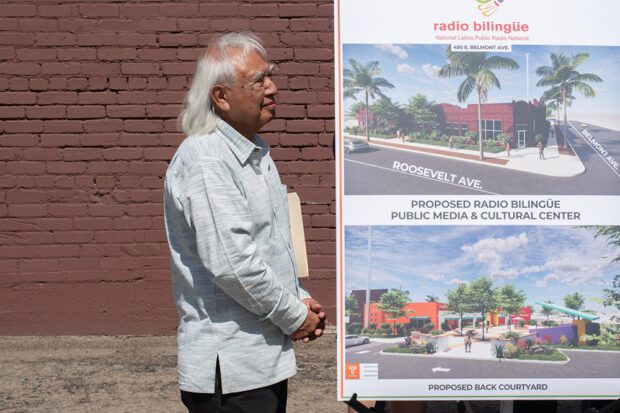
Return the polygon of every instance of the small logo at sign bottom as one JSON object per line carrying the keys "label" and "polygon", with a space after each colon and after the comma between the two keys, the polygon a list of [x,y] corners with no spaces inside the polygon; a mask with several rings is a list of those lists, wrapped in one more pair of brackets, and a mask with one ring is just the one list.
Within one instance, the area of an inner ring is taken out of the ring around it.
{"label": "small logo at sign bottom", "polygon": [[347,363],[345,368],[346,370],[346,380],[378,380],[378,363]]}

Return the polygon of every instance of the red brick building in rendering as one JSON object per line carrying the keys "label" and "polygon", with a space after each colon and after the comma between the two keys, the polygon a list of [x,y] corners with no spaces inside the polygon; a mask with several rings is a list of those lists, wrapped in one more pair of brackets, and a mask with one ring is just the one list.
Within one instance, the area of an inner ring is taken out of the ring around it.
{"label": "red brick building in rendering", "polygon": [[[536,146],[536,135],[547,136],[549,125],[546,119],[546,106],[541,102],[534,100],[532,102],[516,101],[509,103],[489,103],[481,105],[482,121],[482,134],[485,140],[496,139],[499,134],[506,134],[510,136],[514,147],[520,148]],[[464,136],[466,132],[478,132],[478,104],[470,104],[464,108],[451,104],[443,103],[436,106],[439,119],[439,127],[445,135]]]}
{"label": "red brick building in rendering", "polygon": [[[459,327],[459,316],[448,311],[448,304],[440,302],[411,302],[406,304],[403,308],[405,315],[394,319],[380,309],[378,303],[371,302],[370,306],[369,323],[378,325],[379,326],[383,323],[406,325],[411,328],[420,329],[426,324],[431,323],[437,329],[446,327],[450,329]],[[487,321],[489,326],[498,326],[506,324],[506,317],[509,315],[498,308],[487,313]],[[515,325],[520,321],[529,322],[531,318],[531,308],[527,307],[522,307],[517,314],[510,315],[511,324]],[[474,314],[466,314],[462,316],[463,325],[470,325],[474,322],[479,322],[483,319],[480,313]],[[367,326],[364,312],[362,315],[364,321],[363,326]]]}

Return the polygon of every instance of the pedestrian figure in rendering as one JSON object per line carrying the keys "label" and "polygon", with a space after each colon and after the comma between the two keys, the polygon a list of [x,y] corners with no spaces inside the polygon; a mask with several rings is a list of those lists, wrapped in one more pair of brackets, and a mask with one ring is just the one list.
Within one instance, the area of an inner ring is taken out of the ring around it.
{"label": "pedestrian figure in rendering", "polygon": [[538,143],[539,155],[539,159],[545,160],[544,151],[544,145],[542,140],[541,139]]}
{"label": "pedestrian figure in rendering", "polygon": [[506,143],[506,147],[505,149],[507,153],[507,157],[510,158],[510,154],[511,148],[510,143],[507,139]]}
{"label": "pedestrian figure in rendering", "polygon": [[452,136],[450,136],[449,141],[449,147],[452,151],[454,148],[454,137]]}
{"label": "pedestrian figure in rendering", "polygon": [[471,332],[468,331],[465,336],[464,340],[465,350],[466,353],[471,352],[472,338]]}
{"label": "pedestrian figure in rendering", "polygon": [[286,187],[282,184],[268,144],[256,133],[275,117],[277,87],[272,79],[272,66],[268,63],[265,49],[258,38],[248,33],[230,33],[211,40],[205,53],[200,57],[196,73],[180,117],[182,128],[187,137],[178,148],[166,173],[164,193],[164,214],[171,259],[173,291],[179,317],[178,338],[178,364],[181,398],[190,413],[248,413],[255,412],[282,413],[286,411],[287,381],[297,371],[292,340],[310,341],[323,334],[325,316],[318,302],[312,299],[299,282],[291,241]]}

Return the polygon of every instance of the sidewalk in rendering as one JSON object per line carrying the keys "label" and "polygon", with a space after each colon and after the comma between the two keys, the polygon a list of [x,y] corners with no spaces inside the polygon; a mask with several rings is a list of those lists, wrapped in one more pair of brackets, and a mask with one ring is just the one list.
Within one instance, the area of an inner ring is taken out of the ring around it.
{"label": "sidewalk in rendering", "polygon": [[[585,171],[585,167],[577,155],[561,154],[554,136],[549,137],[548,144],[544,150],[544,160],[539,158],[539,151],[537,147],[518,148],[512,149],[509,158],[505,150],[498,153],[485,153],[485,160],[479,160],[479,151],[463,149],[449,149],[444,147],[410,142],[403,142],[398,138],[381,139],[371,137],[370,146],[388,147],[399,150],[419,152],[435,156],[454,159],[524,172],[554,177],[571,177],[579,175]],[[352,138],[366,140],[365,136],[347,134],[346,138]]]}

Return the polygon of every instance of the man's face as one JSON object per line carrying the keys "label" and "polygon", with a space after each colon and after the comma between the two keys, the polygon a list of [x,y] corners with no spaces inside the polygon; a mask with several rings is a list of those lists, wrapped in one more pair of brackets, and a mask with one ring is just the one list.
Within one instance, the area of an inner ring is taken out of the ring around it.
{"label": "man's face", "polygon": [[271,78],[271,67],[257,52],[250,52],[244,62],[238,54],[235,59],[236,71],[236,81],[231,85],[225,87],[225,98],[226,102],[223,106],[217,105],[221,117],[236,130],[247,138],[251,138],[266,124],[274,118],[276,106],[275,97],[278,91],[277,87]]}

